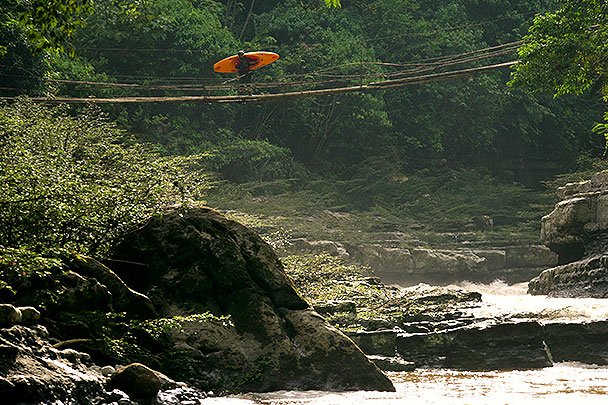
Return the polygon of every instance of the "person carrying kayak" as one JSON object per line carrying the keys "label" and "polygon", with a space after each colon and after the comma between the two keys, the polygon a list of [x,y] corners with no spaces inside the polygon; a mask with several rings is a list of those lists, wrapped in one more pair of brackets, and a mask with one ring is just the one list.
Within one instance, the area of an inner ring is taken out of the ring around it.
{"label": "person carrying kayak", "polygon": [[246,56],[243,50],[238,50],[238,58],[235,63],[235,67],[237,70],[237,79],[242,83],[248,83],[251,81],[251,77],[250,73],[255,65],[259,62],[255,59],[250,58]]}

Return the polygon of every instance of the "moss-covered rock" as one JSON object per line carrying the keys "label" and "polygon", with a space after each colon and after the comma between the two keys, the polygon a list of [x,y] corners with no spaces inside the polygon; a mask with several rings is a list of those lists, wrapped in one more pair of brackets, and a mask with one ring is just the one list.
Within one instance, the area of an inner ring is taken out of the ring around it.
{"label": "moss-covered rock", "polygon": [[[208,208],[196,208],[185,210],[173,209],[151,220],[147,225],[128,235],[115,248],[110,263],[116,263],[116,272],[137,283],[137,288],[151,298],[157,312],[168,318],[183,317],[157,337],[166,343],[160,354],[166,367],[181,366],[180,372],[187,375],[199,386],[209,389],[260,391],[287,389],[321,389],[344,390],[357,389],[394,390],[391,382],[349,339],[319,316],[297,292],[271,247],[249,229]],[[194,319],[188,315],[208,313],[230,317],[230,322]],[[170,374],[179,370],[162,370]]]}

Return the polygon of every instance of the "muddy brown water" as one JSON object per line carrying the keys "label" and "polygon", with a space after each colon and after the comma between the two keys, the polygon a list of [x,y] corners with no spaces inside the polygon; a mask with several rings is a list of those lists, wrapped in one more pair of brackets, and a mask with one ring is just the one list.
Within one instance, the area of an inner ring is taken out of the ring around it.
{"label": "muddy brown water", "polygon": [[[552,367],[535,370],[515,371],[468,372],[444,369],[418,369],[412,372],[388,373],[396,388],[396,393],[369,391],[337,392],[313,391],[282,391],[267,393],[253,393],[230,397],[209,398],[202,402],[206,405],[252,405],[256,404],[275,405],[339,405],[362,404],[376,405],[409,404],[513,404],[520,405],[529,403],[558,405],[563,404],[608,404],[608,367],[577,363],[557,363]],[[522,319],[534,319],[540,322],[578,322],[608,320],[608,299],[590,299],[554,298],[526,295],[526,284],[510,285],[498,282],[487,285],[463,283],[459,287],[482,293],[482,305],[468,310],[473,316],[480,318],[495,317],[508,317]]]}

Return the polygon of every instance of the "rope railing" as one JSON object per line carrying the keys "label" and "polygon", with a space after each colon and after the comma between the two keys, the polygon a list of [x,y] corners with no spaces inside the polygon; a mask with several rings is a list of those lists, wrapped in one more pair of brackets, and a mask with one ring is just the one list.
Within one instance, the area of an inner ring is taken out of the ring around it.
{"label": "rope railing", "polygon": [[[326,89],[308,90],[281,93],[253,95],[197,96],[151,97],[91,98],[78,98],[64,97],[48,98],[44,97],[30,98],[33,102],[56,103],[68,103],[123,104],[146,103],[236,103],[251,102],[255,103],[277,101],[285,99],[290,99],[372,91],[400,87],[417,84],[454,79],[471,76],[492,70],[508,67],[520,62],[516,60],[509,62],[459,70],[407,77],[374,82],[367,84]],[[0,97],[0,99],[9,101],[18,99],[18,97]]]}

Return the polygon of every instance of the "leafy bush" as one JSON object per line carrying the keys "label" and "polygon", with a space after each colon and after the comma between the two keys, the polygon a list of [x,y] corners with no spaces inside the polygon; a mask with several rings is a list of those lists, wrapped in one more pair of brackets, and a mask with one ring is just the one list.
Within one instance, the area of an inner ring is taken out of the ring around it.
{"label": "leafy bush", "polygon": [[354,265],[347,265],[342,259],[325,254],[319,254],[317,255],[294,255],[282,258],[282,262],[285,267],[285,271],[292,280],[298,291],[304,296],[306,300],[313,302],[335,299],[349,299],[353,296],[352,291],[359,289],[347,284],[350,281],[357,281],[363,278],[365,273],[370,273],[370,269],[365,267],[358,267]]}
{"label": "leafy bush", "polygon": [[0,220],[0,245],[7,247],[23,247],[42,252],[62,247],[88,253],[103,251],[112,239],[159,211],[162,206],[187,202],[199,197],[206,184],[205,177],[195,170],[198,157],[182,158],[161,158],[149,147],[142,145],[123,146],[119,141],[123,134],[99,114],[91,111],[71,117],[65,109],[53,109],[23,101],[12,105],[0,105]]}
{"label": "leafy bush", "polygon": [[291,177],[303,177],[306,170],[299,164],[294,161],[289,150],[269,143],[265,141],[240,139],[236,138],[229,143],[220,145],[215,149],[208,152],[206,160],[207,169],[219,172],[224,179],[239,183],[254,181],[265,181]]}
{"label": "leafy bush", "polygon": [[0,302],[15,302],[30,305],[34,304],[41,308],[46,307],[46,305],[56,303],[59,298],[61,287],[57,275],[64,271],[64,267],[60,259],[44,257],[25,249],[4,248],[0,245]]}

